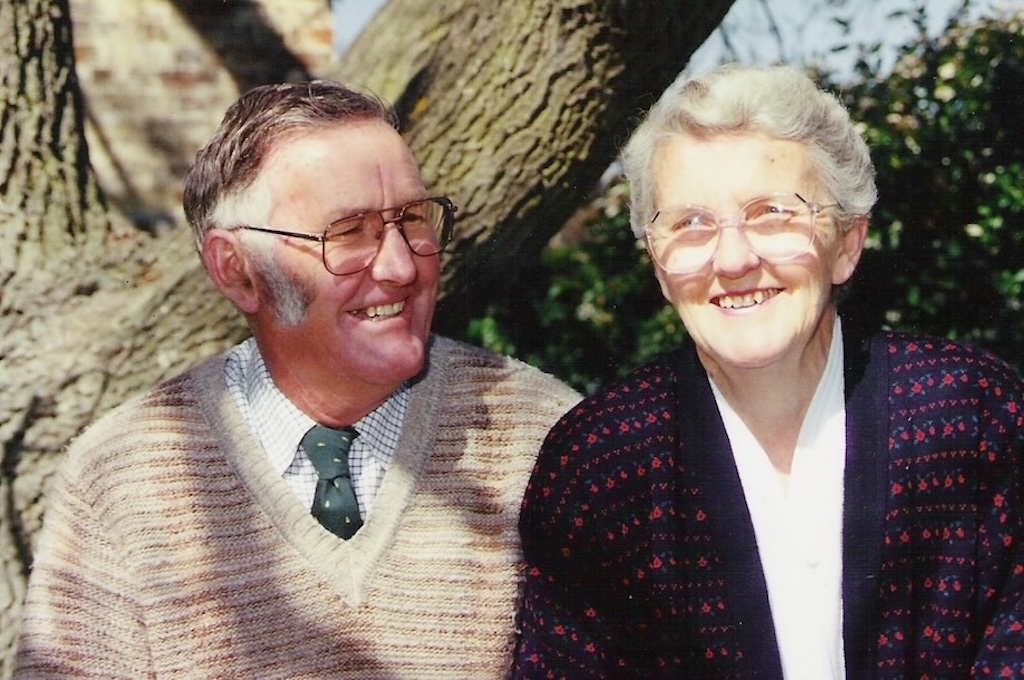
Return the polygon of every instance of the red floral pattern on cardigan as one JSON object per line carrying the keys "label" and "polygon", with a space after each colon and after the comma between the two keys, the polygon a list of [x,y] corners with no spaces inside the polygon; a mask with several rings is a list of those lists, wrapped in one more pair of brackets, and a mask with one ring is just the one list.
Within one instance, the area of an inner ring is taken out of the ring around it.
{"label": "red floral pattern on cardigan", "polygon": [[[614,386],[581,402],[553,428],[543,447],[525,496],[520,524],[526,561],[526,581],[514,678],[781,678],[781,670],[762,571],[742,490],[707,380],[690,346],[650,364]],[[1024,492],[1020,459],[1024,452],[1024,384],[1003,362],[978,350],[942,340],[887,334],[863,343],[847,334],[846,355],[848,438],[844,512],[844,640],[849,678],[1024,678]]]}

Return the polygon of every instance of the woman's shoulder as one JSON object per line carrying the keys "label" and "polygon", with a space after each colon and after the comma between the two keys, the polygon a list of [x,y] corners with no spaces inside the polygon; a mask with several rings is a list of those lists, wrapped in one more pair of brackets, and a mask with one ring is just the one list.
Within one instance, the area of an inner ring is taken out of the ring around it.
{"label": "woman's shoulder", "polygon": [[891,363],[910,366],[927,365],[935,366],[960,365],[977,368],[984,371],[992,371],[1016,374],[1009,363],[980,346],[969,342],[957,341],[930,335],[897,331],[882,331],[876,337],[876,345],[881,346],[889,356]]}
{"label": "woman's shoulder", "polygon": [[1001,398],[1018,399],[1024,390],[1024,382],[1016,371],[1008,362],[977,345],[928,335],[893,331],[885,331],[877,335],[873,344],[875,354],[884,353],[893,381],[907,389],[920,392],[927,388],[931,391],[942,388],[957,393],[971,392]]}
{"label": "woman's shoulder", "polygon": [[554,428],[565,436],[582,435],[592,438],[600,433],[602,439],[621,434],[634,436],[641,431],[657,427],[671,420],[675,409],[676,391],[682,373],[686,372],[686,350],[678,350],[661,356],[634,370],[621,379],[598,389],[567,412]]}

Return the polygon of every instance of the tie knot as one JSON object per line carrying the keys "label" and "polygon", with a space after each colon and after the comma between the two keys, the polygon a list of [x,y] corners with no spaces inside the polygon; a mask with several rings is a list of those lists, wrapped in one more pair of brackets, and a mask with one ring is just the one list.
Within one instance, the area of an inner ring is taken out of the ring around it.
{"label": "tie knot", "polygon": [[326,480],[349,476],[348,453],[352,442],[358,434],[354,429],[335,429],[320,425],[316,425],[305,435],[302,441],[303,448],[316,470],[319,477]]}

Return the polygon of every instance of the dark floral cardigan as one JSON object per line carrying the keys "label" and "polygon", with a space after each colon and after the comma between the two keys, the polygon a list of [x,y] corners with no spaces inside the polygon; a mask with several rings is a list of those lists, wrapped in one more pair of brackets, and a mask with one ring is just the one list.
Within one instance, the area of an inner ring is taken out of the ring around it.
{"label": "dark floral cardigan", "polygon": [[[641,369],[614,386],[580,403],[553,428],[543,447],[525,497],[520,524],[525,558],[525,588],[514,674],[515,678],[782,678],[782,672],[755,536],[729,443],[705,373],[691,345]],[[847,436],[843,532],[843,607],[845,652],[848,678],[1024,678],[1024,494],[1021,459],[1024,454],[1024,384],[1003,362],[978,350],[938,339],[887,334],[861,341],[844,327]]]}

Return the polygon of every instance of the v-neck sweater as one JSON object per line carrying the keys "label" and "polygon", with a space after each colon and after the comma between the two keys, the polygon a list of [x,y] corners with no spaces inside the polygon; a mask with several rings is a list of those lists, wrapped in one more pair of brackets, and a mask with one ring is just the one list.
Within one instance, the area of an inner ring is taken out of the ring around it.
{"label": "v-neck sweater", "polygon": [[372,514],[354,538],[344,542],[322,528],[274,470],[232,401],[224,382],[223,357],[212,360],[109,413],[72,444],[54,487],[30,582],[17,661],[18,677],[201,678],[499,678],[507,675],[514,641],[514,616],[520,582],[520,546],[516,529],[520,499],[538,448],[550,425],[579,398],[569,387],[525,364],[434,336],[425,373],[412,387],[409,410],[394,460],[385,477]]}

